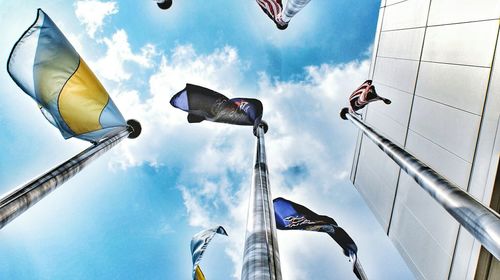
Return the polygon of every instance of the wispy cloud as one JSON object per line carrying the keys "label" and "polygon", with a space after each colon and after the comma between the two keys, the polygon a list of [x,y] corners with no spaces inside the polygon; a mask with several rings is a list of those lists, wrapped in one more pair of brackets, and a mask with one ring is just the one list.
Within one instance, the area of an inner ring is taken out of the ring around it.
{"label": "wispy cloud", "polygon": [[216,50],[212,54],[204,55],[198,55],[190,45],[176,47],[170,55],[164,55],[159,64],[156,72],[149,79],[149,93],[141,93],[137,90],[118,87],[110,91],[117,105],[123,112],[127,112],[127,118],[135,118],[141,121],[143,129],[142,135],[135,141],[130,141],[116,150],[117,156],[112,166],[124,168],[144,164],[155,166],[174,166],[180,163],[199,165],[200,170],[214,168],[214,164],[205,161],[197,162],[193,155],[205,153],[210,157],[210,152],[215,150],[206,149],[199,143],[199,139],[205,139],[212,142],[224,137],[220,133],[228,127],[205,123],[196,129],[191,126],[187,126],[186,115],[174,109],[169,103],[171,96],[184,87],[187,82],[195,83],[225,91],[236,90],[237,86],[241,81],[239,77],[243,75],[243,67],[234,48],[228,47]]}
{"label": "wispy cloud", "polygon": [[[76,16],[86,28],[87,35],[73,36],[72,41],[85,40],[86,49],[92,48],[90,65],[107,86],[111,95],[126,118],[136,118],[142,123],[143,131],[139,138],[121,143],[107,154],[111,168],[130,169],[146,165],[158,168],[165,167],[178,169],[176,189],[183,202],[186,223],[193,227],[204,228],[222,224],[231,235],[225,252],[233,262],[233,278],[240,278],[249,192],[251,182],[255,140],[249,127],[240,127],[204,122],[200,124],[187,124],[185,113],[171,107],[168,100],[188,82],[208,87],[232,97],[243,96],[259,98],[264,102],[264,119],[270,123],[270,129],[266,137],[266,144],[273,197],[283,196],[305,205],[319,213],[332,216],[350,233],[360,246],[360,254],[369,275],[375,275],[384,269],[372,269],[377,266],[385,267],[384,250],[379,250],[380,238],[375,241],[372,232],[380,230],[377,224],[369,224],[364,216],[367,211],[346,179],[349,170],[356,131],[339,119],[338,113],[352,89],[367,77],[369,60],[353,61],[343,64],[312,65],[305,68],[301,80],[280,80],[263,71],[256,80],[248,81],[248,77],[256,77],[250,68],[251,62],[242,58],[236,47],[222,45],[217,49],[200,53],[196,46],[181,44],[168,53],[164,53],[152,44],[137,45],[128,29],[104,28],[110,17],[118,12],[117,1],[80,0],[75,3]],[[352,274],[349,263],[329,236],[315,233],[278,232],[284,279],[328,279],[333,271],[340,279],[348,279]],[[275,42],[277,46],[306,45],[309,41],[302,36],[311,33],[312,4],[293,21],[294,34],[277,31],[253,1],[240,5],[250,5],[260,20],[255,26],[255,37],[264,36],[263,30],[272,29],[265,39]],[[178,240],[187,235],[169,219],[159,220],[153,233]],[[128,81],[140,79],[145,85]],[[378,279],[392,278],[382,273]]]}
{"label": "wispy cloud", "polygon": [[106,37],[101,40],[106,45],[107,49],[106,54],[95,63],[95,70],[103,77],[109,80],[116,82],[124,81],[130,78],[132,74],[132,71],[126,68],[127,63],[132,63],[136,66],[139,66],[145,68],[149,68],[153,66],[153,59],[157,53],[154,45],[150,44],[146,44],[141,48],[139,53],[134,53],[132,50],[128,40],[128,36],[124,29],[119,29],[109,38]]}
{"label": "wispy cloud", "polygon": [[93,39],[97,31],[101,31],[105,20],[109,16],[118,13],[118,4],[114,1],[109,1],[87,0],[84,0],[75,2],[75,13],[79,21],[84,24],[88,35]]}
{"label": "wispy cloud", "polygon": [[[101,34],[94,42],[105,47],[106,51],[103,56],[93,55],[100,57],[95,61],[89,61],[89,63],[100,78],[104,78],[112,82],[119,83],[129,80],[134,72],[131,68],[138,66],[143,69],[151,68],[158,53],[154,44],[146,44],[137,51],[132,50],[127,33],[124,29],[119,29],[110,35]],[[107,18],[119,12],[119,7],[117,2],[113,1],[85,0],[80,0],[75,2],[75,14],[80,23],[85,26],[88,35],[91,39],[95,39],[97,33],[101,32]],[[77,36],[70,34],[70,39],[75,45],[76,49],[82,50],[80,42],[82,36]]]}
{"label": "wispy cloud", "polygon": [[[234,277],[239,278],[246,220],[246,213],[254,151],[254,138],[249,127],[236,127],[206,122],[199,124],[187,124],[185,113],[170,107],[168,100],[174,93],[183,88],[186,82],[196,83],[222,92],[230,96],[252,96],[262,100],[265,108],[264,118],[270,123],[270,130],[267,136],[267,149],[274,197],[282,195],[308,205],[314,205],[332,211],[331,202],[339,199],[339,186],[344,186],[351,160],[350,154],[354,144],[355,132],[346,128],[337,115],[350,91],[366,78],[369,66],[368,61],[354,61],[346,64],[309,66],[305,70],[305,79],[300,81],[279,81],[262,72],[255,88],[245,87],[242,78],[245,74],[247,64],[239,57],[236,49],[228,46],[208,54],[198,54],[191,45],[180,45],[172,53],[164,55],[156,73],[149,80],[150,94],[142,97],[136,90],[116,93],[116,102],[124,111],[129,112],[143,123],[144,133],[137,141],[128,141],[115,149],[114,165],[123,168],[145,164],[156,166],[182,166],[178,188],[182,195],[190,226],[203,228],[219,224],[226,225],[232,234],[241,238],[233,238],[226,252],[234,262]],[[279,239],[287,245],[283,255],[288,260],[282,264],[287,279],[307,279],[309,274],[304,259],[311,265],[323,257],[312,250],[304,251],[301,247],[304,236],[286,236]],[[295,167],[304,170],[300,180],[288,180],[287,175]],[[349,265],[340,252],[332,251],[336,253],[349,274]],[[319,250],[325,244],[312,242]]]}
{"label": "wispy cloud", "polygon": [[[266,140],[271,182],[274,197],[283,196],[314,208],[318,213],[330,215],[338,220],[364,249],[360,251],[361,259],[370,246],[362,242],[371,241],[372,230],[380,230],[376,224],[359,226],[361,212],[358,208],[350,209],[355,201],[360,202],[347,180],[356,133],[340,120],[338,113],[350,92],[367,78],[369,67],[369,59],[336,65],[332,64],[312,65],[305,68],[302,80],[280,80],[262,71],[253,85],[245,80],[250,63],[240,57],[235,47],[225,46],[206,54],[198,53],[192,45],[179,45],[168,53],[161,53],[152,45],[144,45],[138,54],[131,50],[127,33],[120,29],[111,36],[102,39],[106,47],[105,55],[95,63],[98,73],[117,85],[110,92],[118,106],[130,118],[140,119],[143,129],[141,137],[132,141],[126,141],[112,150],[111,167],[125,169],[145,165],[156,167],[175,166],[179,168],[177,187],[182,197],[189,225],[200,229],[223,224],[232,236],[225,251],[233,263],[233,278],[238,279],[241,271],[248,201],[255,141],[250,127],[239,127],[207,122],[188,124],[185,113],[170,106],[169,99],[189,82],[211,88],[232,97],[243,96],[259,98],[264,104],[264,119],[271,125]],[[330,275],[328,270],[316,271],[314,267],[331,267],[339,275],[352,275],[350,264],[335,244],[327,235],[293,232],[279,232],[279,240],[281,247],[282,271],[285,279],[308,279]],[[125,82],[135,71],[124,66],[129,62],[154,72],[146,78],[148,89],[130,88]],[[377,259],[365,265],[367,270],[377,265]],[[152,62],[160,57],[160,63]]]}

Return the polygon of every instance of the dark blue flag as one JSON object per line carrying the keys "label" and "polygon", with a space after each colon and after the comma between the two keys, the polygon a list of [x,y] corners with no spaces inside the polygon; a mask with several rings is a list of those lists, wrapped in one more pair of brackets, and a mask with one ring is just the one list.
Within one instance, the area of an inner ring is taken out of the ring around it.
{"label": "dark blue flag", "polygon": [[355,243],[352,239],[336,222],[333,218],[315,213],[309,209],[301,205],[280,197],[273,200],[276,224],[277,228],[281,230],[300,230],[324,232],[330,235],[337,243],[343,249],[343,253],[353,261],[354,266],[354,272],[357,277],[361,279],[360,272],[356,266],[358,249]]}
{"label": "dark blue flag", "polygon": [[255,129],[261,122],[263,111],[262,103],[258,99],[244,98],[236,98],[230,99],[219,93],[203,87],[191,84],[187,84],[185,88],[173,96],[170,102],[171,105],[189,113],[187,118],[189,123],[197,123],[205,120],[240,125],[252,125]]}

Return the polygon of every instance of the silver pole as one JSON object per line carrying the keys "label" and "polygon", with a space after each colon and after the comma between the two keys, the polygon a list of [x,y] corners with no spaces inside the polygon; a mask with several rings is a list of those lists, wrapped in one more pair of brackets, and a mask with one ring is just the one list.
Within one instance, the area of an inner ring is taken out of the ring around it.
{"label": "silver pole", "polygon": [[92,161],[110,149],[126,137],[135,138],[140,134],[141,128],[139,122],[132,120],[127,121],[128,126],[114,135],[88,148],[70,159],[30,182],[16,189],[10,193],[0,198],[0,229],[39,201],[47,195],[79,172]]}
{"label": "silver pole", "polygon": [[449,181],[409,153],[379,134],[374,130],[362,122],[356,117],[348,112],[348,108],[343,108],[340,114],[343,119],[348,119],[354,124],[383,151],[392,159],[444,208],[451,215],[493,255],[500,260],[500,215],[480,202],[456,185]]}
{"label": "silver pole", "polygon": [[242,280],[282,280],[281,272],[275,220],[273,204],[272,203],[268,170],[266,162],[264,135],[267,130],[267,124],[262,122],[256,130],[256,138],[257,136],[255,163],[253,175],[253,181],[251,190],[247,221],[246,235],[243,262],[242,275]]}
{"label": "silver pole", "polygon": [[353,270],[357,277],[361,280],[368,280],[368,278],[365,273],[363,268],[359,260],[356,255],[354,253],[350,255],[351,262],[352,260],[353,262]]}
{"label": "silver pole", "polygon": [[292,18],[306,6],[311,0],[288,0],[284,8],[283,7],[282,18],[283,21],[289,23]]}

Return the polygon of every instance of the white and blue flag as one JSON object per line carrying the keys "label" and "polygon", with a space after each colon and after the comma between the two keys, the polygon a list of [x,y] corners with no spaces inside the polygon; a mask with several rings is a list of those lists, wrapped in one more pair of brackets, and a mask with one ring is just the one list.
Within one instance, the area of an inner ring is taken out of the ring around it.
{"label": "white and blue flag", "polygon": [[202,231],[193,236],[191,243],[191,248],[193,267],[193,280],[203,280],[205,279],[202,272],[198,265],[208,245],[211,241],[215,235],[215,234],[228,235],[226,231],[222,226],[219,226],[214,228]]}

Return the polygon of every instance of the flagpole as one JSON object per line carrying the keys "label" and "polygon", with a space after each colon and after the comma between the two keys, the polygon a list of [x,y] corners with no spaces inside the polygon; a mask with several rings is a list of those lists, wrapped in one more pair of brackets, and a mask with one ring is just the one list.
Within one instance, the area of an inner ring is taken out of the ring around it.
{"label": "flagpole", "polygon": [[258,279],[261,280],[282,280],[278,246],[275,219],[269,180],[269,176],[266,159],[264,136],[268,129],[266,122],[261,122],[255,132],[257,138],[255,162],[253,174],[253,180],[250,197],[248,212],[242,274],[242,280]]}
{"label": "flagpole", "polygon": [[349,120],[355,125],[384,152],[392,159],[428,193],[471,234],[493,255],[500,260],[500,215],[488,207],[484,205],[458,186],[449,181],[409,153],[400,147],[378,133],[349,112],[347,108],[343,108],[340,114],[342,119]]}
{"label": "flagpole", "polygon": [[353,260],[353,270],[360,280],[368,280],[368,278],[356,254],[353,253],[349,255],[352,262]]}
{"label": "flagpole", "polygon": [[311,1],[309,0],[288,0],[284,8],[283,9],[282,16],[282,20],[287,23],[299,12]]}
{"label": "flagpole", "polygon": [[141,127],[139,122],[135,120],[127,120],[127,127],[106,139],[90,147],[63,163],[35,179],[0,198],[0,229],[20,215],[47,195],[79,172],[92,161],[100,156],[127,137],[132,139],[138,137],[141,131]]}
{"label": "flagpole", "polygon": [[354,264],[355,269],[357,270],[359,274],[360,280],[368,280],[368,279],[361,264],[359,260],[357,260]]}

